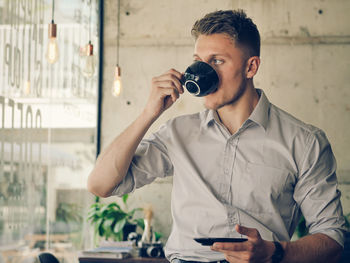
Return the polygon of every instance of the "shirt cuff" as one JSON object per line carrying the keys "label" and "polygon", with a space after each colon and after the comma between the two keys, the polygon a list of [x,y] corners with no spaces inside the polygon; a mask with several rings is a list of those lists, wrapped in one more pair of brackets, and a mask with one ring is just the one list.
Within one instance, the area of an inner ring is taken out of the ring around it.
{"label": "shirt cuff", "polygon": [[345,237],[345,233],[342,230],[338,229],[332,229],[330,230],[318,231],[311,234],[315,234],[319,233],[324,234],[336,241],[336,242],[344,248]]}
{"label": "shirt cuff", "polygon": [[128,173],[124,178],[114,189],[112,193],[112,195],[121,197],[122,196],[129,193],[134,192],[135,188],[135,184],[134,181],[133,176]]}

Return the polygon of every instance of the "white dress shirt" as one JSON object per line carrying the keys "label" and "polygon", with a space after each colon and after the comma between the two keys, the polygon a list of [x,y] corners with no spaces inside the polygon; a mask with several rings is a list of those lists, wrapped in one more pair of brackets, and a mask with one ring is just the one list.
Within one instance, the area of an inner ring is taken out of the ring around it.
{"label": "white dress shirt", "polygon": [[158,177],[173,176],[173,187],[171,195],[171,205],[173,225],[165,250],[168,260],[176,258],[195,261],[213,261],[225,259],[223,255],[197,243],[192,239],[198,237],[240,237],[234,228],[235,224],[256,228],[264,240],[290,241],[302,212],[311,233],[324,233],[342,245],[344,241],[343,233],[345,226],[340,199],[340,193],[337,189],[336,162],[330,145],[323,131],[313,126],[304,123],[270,103],[262,90],[257,90],[260,95],[259,102],[248,119],[236,133],[232,135],[219,120],[216,111],[208,110],[195,114],[182,116],[170,120],[148,139],[142,140],[134,156],[127,175],[114,191],[115,195],[123,195],[152,182]]}

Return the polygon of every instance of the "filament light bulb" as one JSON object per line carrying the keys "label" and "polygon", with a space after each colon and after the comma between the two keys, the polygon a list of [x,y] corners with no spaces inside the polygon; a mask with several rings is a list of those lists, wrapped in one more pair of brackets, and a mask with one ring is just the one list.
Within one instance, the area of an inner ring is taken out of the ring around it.
{"label": "filament light bulb", "polygon": [[52,21],[53,22],[49,24],[49,40],[47,48],[46,57],[46,58],[50,64],[54,64],[58,60],[59,56],[59,52],[56,35],[57,35],[57,25]]}
{"label": "filament light bulb", "polygon": [[117,97],[121,94],[122,90],[121,73],[120,67],[116,65],[114,79],[112,89],[112,95],[116,97]]}
{"label": "filament light bulb", "polygon": [[93,53],[93,46],[89,40],[89,44],[86,47],[86,53],[85,64],[83,69],[83,73],[85,77],[91,78],[94,74],[95,70],[95,63]]}
{"label": "filament light bulb", "polygon": [[25,80],[24,89],[24,93],[25,95],[29,95],[31,91],[30,82],[28,79],[26,82]]}

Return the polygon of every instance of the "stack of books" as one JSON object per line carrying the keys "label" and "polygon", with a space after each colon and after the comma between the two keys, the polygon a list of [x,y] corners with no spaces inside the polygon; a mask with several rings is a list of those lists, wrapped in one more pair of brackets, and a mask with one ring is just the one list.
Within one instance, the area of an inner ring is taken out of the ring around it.
{"label": "stack of books", "polygon": [[119,242],[111,242],[105,241],[101,243],[99,247],[93,249],[81,251],[79,252],[78,257],[79,259],[83,258],[96,259],[100,258],[101,259],[121,259],[130,257],[133,253],[133,249],[132,242],[127,241]]}

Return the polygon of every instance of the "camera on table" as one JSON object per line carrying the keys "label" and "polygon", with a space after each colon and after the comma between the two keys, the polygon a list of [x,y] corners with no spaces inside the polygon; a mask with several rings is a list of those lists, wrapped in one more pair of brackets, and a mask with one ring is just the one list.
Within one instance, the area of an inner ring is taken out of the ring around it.
{"label": "camera on table", "polygon": [[164,257],[164,254],[163,247],[162,243],[145,243],[139,242],[142,244],[139,244],[139,256],[142,257],[146,257],[159,258]]}
{"label": "camera on table", "polygon": [[161,258],[165,257],[163,248],[163,244],[161,242],[145,241],[144,242],[140,240],[142,236],[136,233],[137,232],[133,232],[128,235],[128,239],[129,241],[133,241],[136,246],[137,244],[138,252],[138,256],[142,257],[155,258]]}

